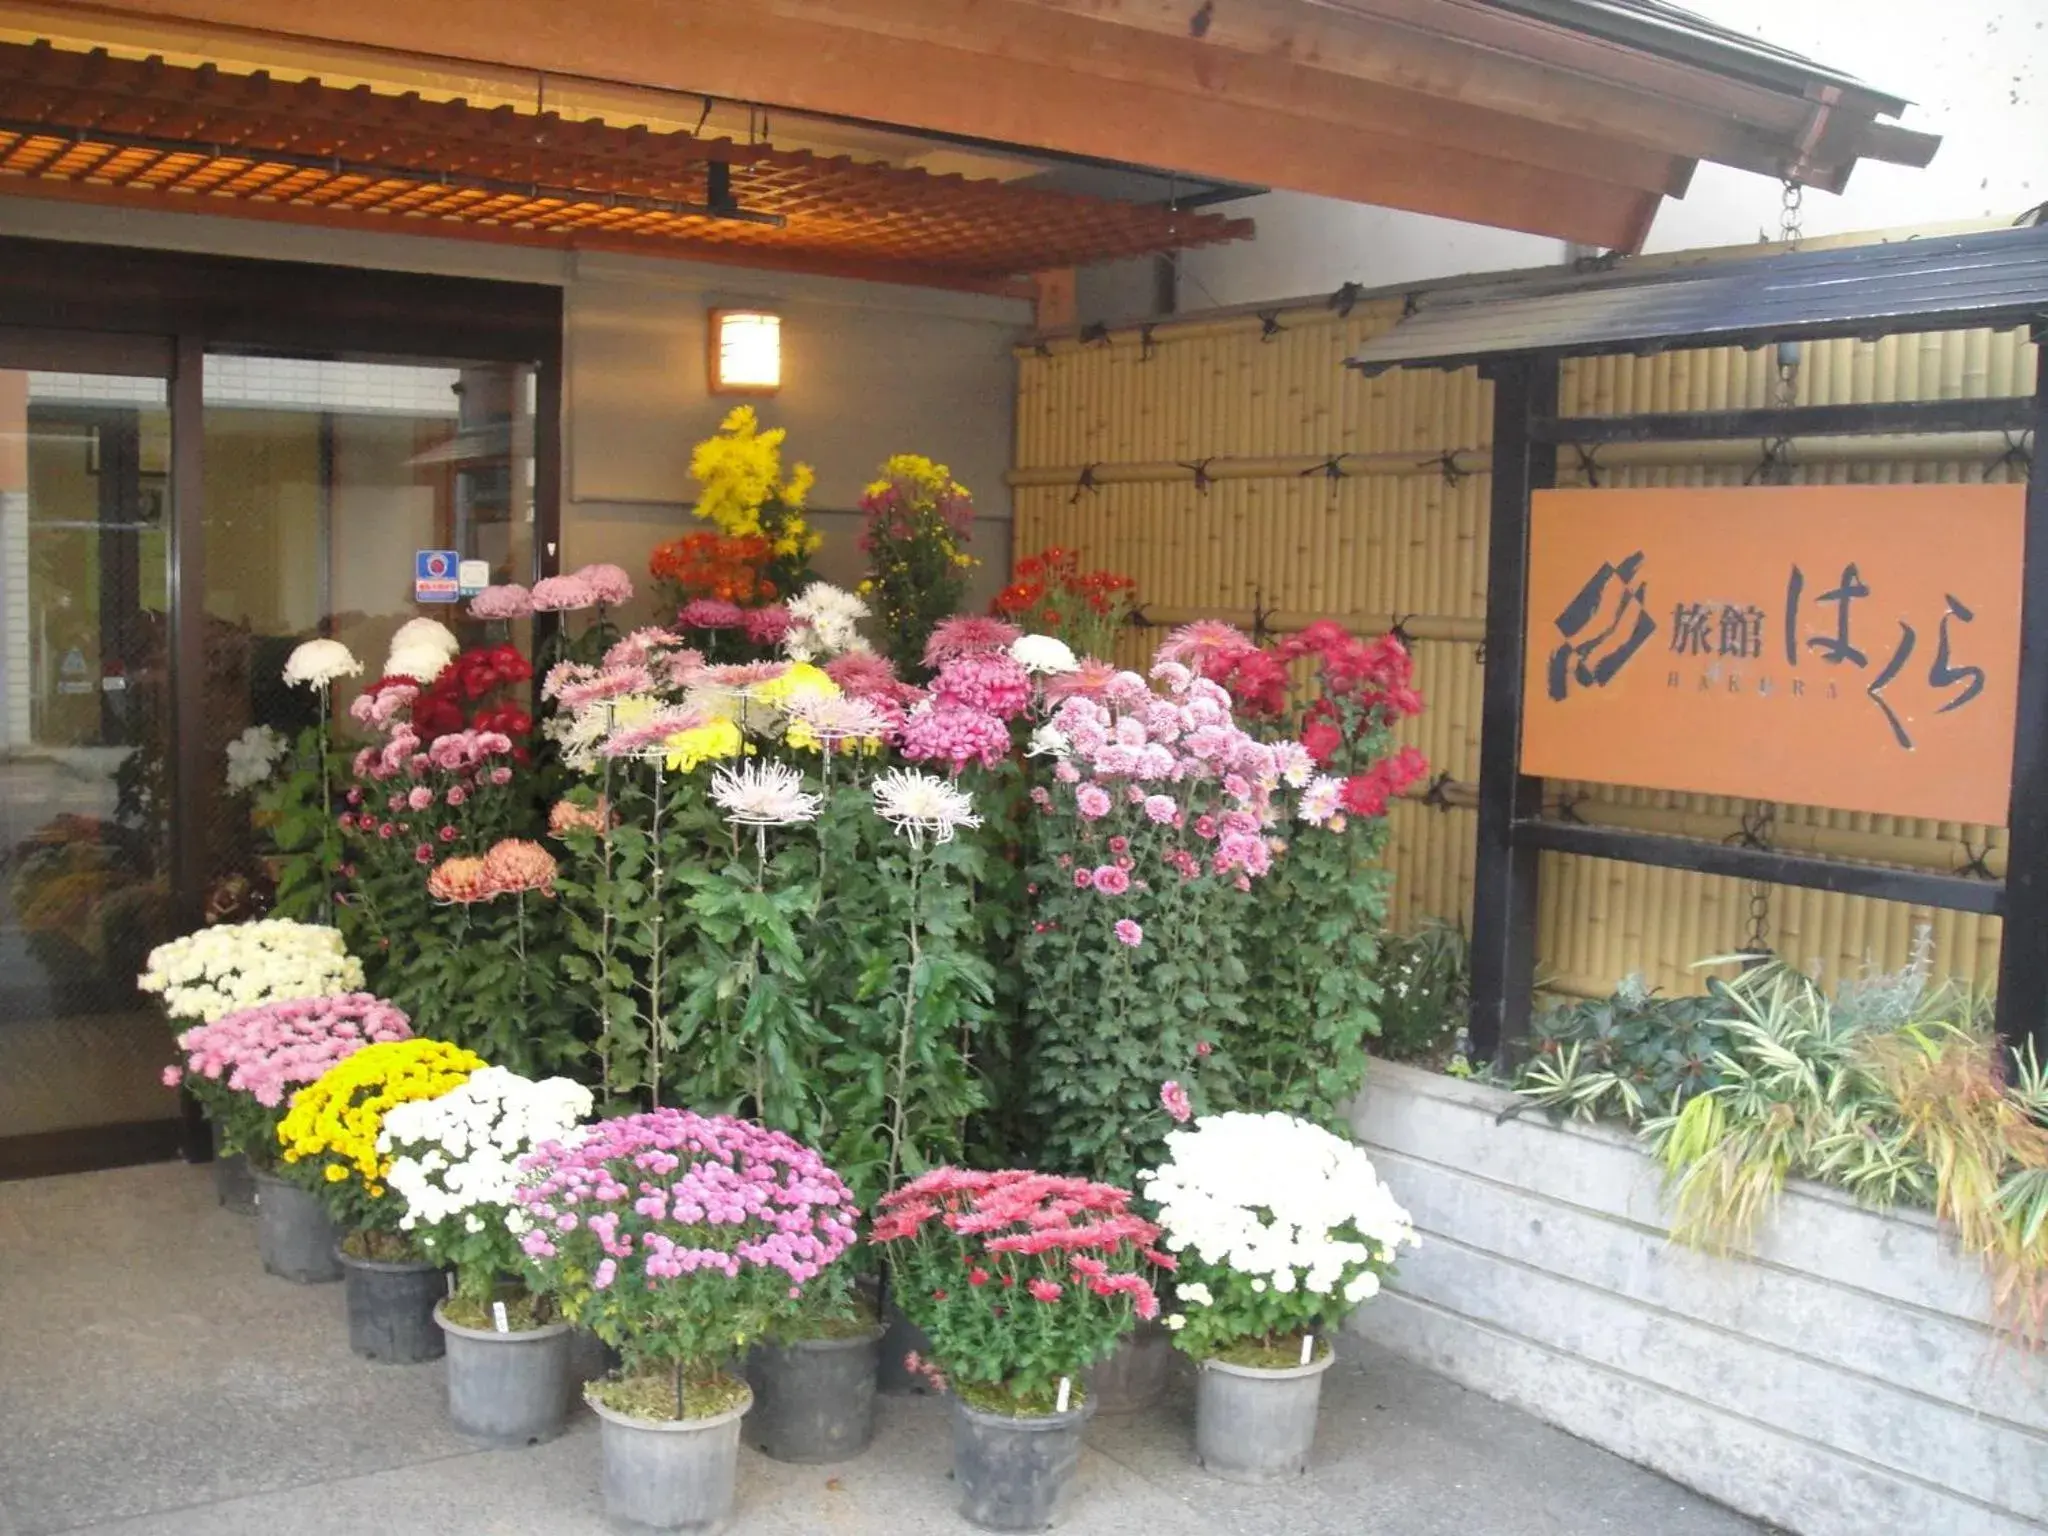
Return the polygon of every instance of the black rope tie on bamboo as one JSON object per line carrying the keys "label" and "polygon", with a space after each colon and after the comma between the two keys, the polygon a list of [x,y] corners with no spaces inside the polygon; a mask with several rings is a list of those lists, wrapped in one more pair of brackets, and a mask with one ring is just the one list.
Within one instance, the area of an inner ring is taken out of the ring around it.
{"label": "black rope tie on bamboo", "polygon": [[1280,310],[1270,309],[1256,313],[1261,327],[1259,340],[1263,343],[1282,333],[1284,328],[1280,323]]}
{"label": "black rope tie on bamboo", "polygon": [[1980,847],[1974,846],[1965,838],[1960,841],[1966,857],[1955,873],[1992,881],[1998,878],[1988,865],[1988,857],[1993,848],[1989,839]]}
{"label": "black rope tie on bamboo", "polygon": [[1148,362],[1156,355],[1157,347],[1155,339],[1156,325],[1148,322],[1141,325],[1139,329],[1140,347],[1140,362]]}
{"label": "black rope tie on bamboo", "polygon": [[2007,428],[2002,433],[2006,447],[1998,458],[1986,467],[1984,477],[1987,482],[1995,472],[2007,468],[2017,468],[2023,475],[2031,472],[2034,454],[2031,442],[2032,432],[2023,430],[2017,434]]}
{"label": "black rope tie on bamboo", "polygon": [[1440,473],[1446,488],[1454,488],[1467,476],[1458,467],[1456,450],[1447,449],[1438,456],[1421,461],[1419,467],[1424,468],[1434,468]]}
{"label": "black rope tie on bamboo", "polygon": [[1054,357],[1049,341],[1041,339],[1034,343],[1034,352],[1037,357],[1045,359]]}
{"label": "black rope tie on bamboo", "polygon": [[1554,814],[1557,820],[1570,825],[1585,825],[1586,821],[1579,809],[1582,799],[1578,792],[1567,792],[1560,795],[1555,807]]}
{"label": "black rope tie on bamboo", "polygon": [[1447,814],[1453,807],[1447,792],[1455,782],[1453,775],[1446,771],[1438,774],[1419,798],[1421,803]]}
{"label": "black rope tie on bamboo", "polygon": [[1198,493],[1206,494],[1213,483],[1213,478],[1209,472],[1208,466],[1214,461],[1214,455],[1195,461],[1176,461],[1179,467],[1191,470],[1194,486]]}
{"label": "black rope tie on bamboo", "polygon": [[1274,610],[1264,606],[1262,589],[1255,586],[1252,614],[1251,634],[1255,643],[1262,644],[1272,634],[1268,622]]}
{"label": "black rope tie on bamboo", "polygon": [[1153,627],[1151,621],[1140,604],[1133,604],[1126,613],[1124,623],[1128,626],[1134,628],[1148,628]]}
{"label": "black rope tie on bamboo", "polygon": [[1331,294],[1326,305],[1341,318],[1348,318],[1363,290],[1362,285],[1354,281],[1346,281]]}
{"label": "black rope tie on bamboo", "polygon": [[1080,470],[1069,505],[1077,504],[1084,493],[1093,494],[1099,489],[1096,475],[1100,464],[1090,463]]}
{"label": "black rope tie on bamboo", "polygon": [[1408,627],[1414,615],[1393,614],[1387,632],[1390,637],[1398,641],[1404,649],[1413,651],[1413,638]]}
{"label": "black rope tie on bamboo", "polygon": [[1574,443],[1573,447],[1578,459],[1579,471],[1589,487],[1598,488],[1601,483],[1600,479],[1601,469],[1597,459],[1597,449]]}
{"label": "black rope tie on bamboo", "polygon": [[1108,346],[1112,343],[1108,323],[1099,321],[1083,327],[1079,334],[1079,342],[1081,346],[1098,345]]}
{"label": "black rope tie on bamboo", "polygon": [[1298,478],[1307,478],[1321,474],[1329,484],[1331,496],[1335,498],[1337,486],[1345,477],[1343,462],[1346,455],[1340,453],[1331,456],[1322,462],[1298,472]]}
{"label": "black rope tie on bamboo", "polygon": [[1760,460],[1745,476],[1744,485],[1771,484],[1782,483],[1785,470],[1789,468],[1788,457],[1791,440],[1783,435],[1762,442]]}

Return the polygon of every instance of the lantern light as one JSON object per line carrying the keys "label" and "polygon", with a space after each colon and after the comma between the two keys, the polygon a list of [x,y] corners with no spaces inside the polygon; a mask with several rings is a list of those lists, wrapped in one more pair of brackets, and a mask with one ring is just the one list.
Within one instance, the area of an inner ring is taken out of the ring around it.
{"label": "lantern light", "polygon": [[756,310],[715,309],[710,312],[710,390],[715,393],[771,394],[781,387],[781,317],[775,313]]}

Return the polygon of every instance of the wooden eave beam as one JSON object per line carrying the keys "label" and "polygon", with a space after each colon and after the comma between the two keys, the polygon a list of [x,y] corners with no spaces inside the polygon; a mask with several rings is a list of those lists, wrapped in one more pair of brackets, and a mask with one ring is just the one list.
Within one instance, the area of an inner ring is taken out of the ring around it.
{"label": "wooden eave beam", "polygon": [[[1511,127],[1495,135],[1490,153],[1238,101],[1202,80],[1184,49],[1171,50],[1177,87],[1131,77],[1155,66],[1135,28],[1094,23],[1063,36],[1091,39],[1079,53],[1053,61],[978,49],[1017,43],[1016,20],[1047,14],[1019,0],[844,0],[673,0],[657,8],[639,0],[440,0],[434,5],[368,0],[347,7],[259,0],[125,0],[123,13],[624,82],[895,124],[1407,209],[1626,250],[1636,248],[1665,187],[1682,184],[1691,167],[1668,161],[1649,188],[1517,161],[1503,146],[1515,140]],[[945,18],[952,43],[874,31],[883,11],[902,32]],[[1302,72],[1301,92],[1329,111],[1331,86]],[[1253,70],[1242,78],[1269,87],[1276,78]]]}

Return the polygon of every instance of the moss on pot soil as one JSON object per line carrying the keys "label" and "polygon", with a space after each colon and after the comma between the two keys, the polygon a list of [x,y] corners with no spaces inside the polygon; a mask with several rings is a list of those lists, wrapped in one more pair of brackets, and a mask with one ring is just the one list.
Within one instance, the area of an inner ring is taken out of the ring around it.
{"label": "moss on pot soil", "polygon": [[663,1422],[713,1417],[741,1405],[749,1391],[744,1383],[722,1372],[710,1377],[682,1379],[682,1412],[677,1412],[676,1378],[669,1375],[644,1375],[592,1383],[587,1390],[591,1397],[613,1411],[631,1417]]}

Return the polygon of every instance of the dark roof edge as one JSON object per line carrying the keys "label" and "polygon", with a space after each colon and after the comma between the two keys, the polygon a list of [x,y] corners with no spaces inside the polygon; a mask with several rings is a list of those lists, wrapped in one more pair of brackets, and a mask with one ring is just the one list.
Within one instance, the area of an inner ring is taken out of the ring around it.
{"label": "dark roof edge", "polygon": [[1910,104],[1909,100],[1877,89],[1859,79],[1792,52],[1743,35],[1690,12],[1650,0],[1480,0],[1488,7],[1547,22],[1589,36],[1805,98],[1816,85],[1858,94],[1882,116],[1899,117]]}

